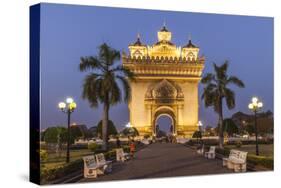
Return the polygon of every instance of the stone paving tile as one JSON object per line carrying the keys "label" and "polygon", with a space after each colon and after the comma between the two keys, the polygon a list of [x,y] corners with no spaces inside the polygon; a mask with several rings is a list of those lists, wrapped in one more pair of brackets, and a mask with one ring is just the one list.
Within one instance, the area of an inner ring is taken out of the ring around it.
{"label": "stone paving tile", "polygon": [[152,144],[136,153],[135,158],[127,162],[123,163],[114,163],[112,173],[106,175],[100,176],[96,179],[81,179],[80,182],[102,181],[119,180],[125,180],[138,179],[149,178],[170,177],[181,176],[202,175],[215,174],[228,173],[232,173],[232,171],[222,167],[222,161],[217,159],[205,159],[203,156],[199,155],[193,150],[182,145],[178,144],[160,143],[155,143],[157,144]]}

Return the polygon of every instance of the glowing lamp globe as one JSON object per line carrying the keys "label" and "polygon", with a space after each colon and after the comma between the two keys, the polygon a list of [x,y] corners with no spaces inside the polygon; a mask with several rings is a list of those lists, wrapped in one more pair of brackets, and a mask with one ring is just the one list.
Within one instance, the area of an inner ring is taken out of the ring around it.
{"label": "glowing lamp globe", "polygon": [[64,109],[66,106],[67,105],[63,102],[60,102],[58,105],[58,106],[60,109]]}
{"label": "glowing lamp globe", "polygon": [[253,103],[256,104],[258,100],[258,98],[257,97],[253,97],[252,100]]}
{"label": "glowing lamp globe", "polygon": [[69,104],[69,108],[72,110],[76,108],[77,106],[75,102],[73,102]]}
{"label": "glowing lamp globe", "polygon": [[253,109],[253,107],[254,107],[252,103],[251,102],[248,106],[249,109]]}
{"label": "glowing lamp globe", "polygon": [[73,99],[70,97],[69,96],[66,100],[67,103],[69,104],[73,103]]}

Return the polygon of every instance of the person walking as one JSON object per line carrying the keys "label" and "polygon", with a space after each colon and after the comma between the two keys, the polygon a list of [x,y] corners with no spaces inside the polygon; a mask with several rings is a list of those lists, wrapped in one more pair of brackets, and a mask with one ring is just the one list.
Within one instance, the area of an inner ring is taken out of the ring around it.
{"label": "person walking", "polygon": [[117,148],[121,148],[121,145],[119,137],[117,137],[116,140],[116,146]]}
{"label": "person walking", "polygon": [[130,143],[130,150],[131,158],[134,158],[134,154],[136,149],[135,144],[133,138]]}

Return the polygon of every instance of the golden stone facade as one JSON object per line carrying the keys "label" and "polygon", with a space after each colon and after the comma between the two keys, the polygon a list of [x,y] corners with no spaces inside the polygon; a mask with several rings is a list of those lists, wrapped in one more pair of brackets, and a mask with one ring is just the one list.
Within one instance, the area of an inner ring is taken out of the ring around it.
{"label": "golden stone facade", "polygon": [[158,41],[151,46],[143,44],[140,40],[140,36],[137,37],[137,41],[129,46],[129,55],[123,52],[122,57],[123,66],[135,73],[136,79],[131,81],[132,97],[129,103],[130,121],[131,126],[136,127],[141,135],[155,135],[156,125],[157,119],[163,115],[169,116],[172,120],[173,126],[173,134],[177,136],[186,137],[191,137],[194,131],[198,130],[198,113],[199,109],[198,100],[198,86],[204,66],[205,58],[199,56],[199,48],[189,40],[188,44],[182,47],[178,47],[172,43],[172,33],[164,26],[158,33]]}

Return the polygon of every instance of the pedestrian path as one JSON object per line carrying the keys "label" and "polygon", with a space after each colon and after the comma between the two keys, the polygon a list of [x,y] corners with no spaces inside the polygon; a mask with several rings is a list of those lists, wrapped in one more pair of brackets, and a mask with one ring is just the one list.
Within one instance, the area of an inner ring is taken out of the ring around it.
{"label": "pedestrian path", "polygon": [[205,159],[203,156],[199,155],[193,150],[184,146],[179,144],[163,143],[154,143],[136,153],[135,158],[127,162],[123,163],[116,163],[114,164],[112,173],[108,174],[109,175],[100,176],[96,179],[81,179],[80,182],[97,181],[120,180],[140,179],[145,178],[172,177],[177,176],[202,175],[228,173],[233,172],[222,167],[222,161],[217,159],[211,160]]}

